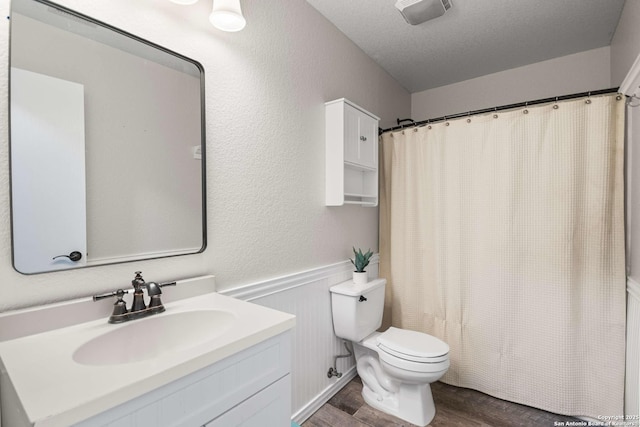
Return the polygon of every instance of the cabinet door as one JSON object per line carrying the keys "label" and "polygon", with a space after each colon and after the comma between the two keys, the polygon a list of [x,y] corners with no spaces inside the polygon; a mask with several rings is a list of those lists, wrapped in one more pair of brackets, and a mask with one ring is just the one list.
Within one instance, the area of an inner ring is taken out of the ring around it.
{"label": "cabinet door", "polygon": [[378,121],[369,116],[361,113],[359,120],[359,159],[358,163],[364,166],[367,166],[373,168],[377,168],[378,164],[377,157],[377,147],[378,137],[377,139]]}
{"label": "cabinet door", "polygon": [[344,108],[344,162],[359,163],[359,139],[360,135],[359,124],[360,111],[345,103]]}

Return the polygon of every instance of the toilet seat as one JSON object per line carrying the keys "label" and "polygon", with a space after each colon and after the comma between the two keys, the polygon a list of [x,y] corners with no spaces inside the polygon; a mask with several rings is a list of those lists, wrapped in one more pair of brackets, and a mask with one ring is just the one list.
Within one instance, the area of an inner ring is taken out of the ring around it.
{"label": "toilet seat", "polygon": [[[378,349],[382,352],[381,357],[385,354],[408,362],[427,363],[438,363],[448,361],[449,357],[449,346],[444,342],[435,337],[424,333],[390,327],[388,330],[377,336],[376,340]],[[386,359],[392,359],[388,357],[383,357]]]}

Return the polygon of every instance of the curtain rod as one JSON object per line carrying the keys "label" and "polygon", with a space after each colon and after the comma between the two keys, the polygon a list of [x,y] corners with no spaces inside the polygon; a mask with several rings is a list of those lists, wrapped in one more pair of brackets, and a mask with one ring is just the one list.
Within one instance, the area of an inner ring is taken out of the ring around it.
{"label": "curtain rod", "polygon": [[[397,119],[398,124],[399,126],[383,129],[379,128],[379,135],[386,132],[402,129],[414,127],[455,118],[463,117],[491,112],[529,106],[563,100],[606,94],[618,92],[618,87],[612,88],[566,95],[518,103],[483,109],[439,117],[415,122],[410,119]],[[403,121],[411,121],[411,124],[403,125],[399,124]]]}

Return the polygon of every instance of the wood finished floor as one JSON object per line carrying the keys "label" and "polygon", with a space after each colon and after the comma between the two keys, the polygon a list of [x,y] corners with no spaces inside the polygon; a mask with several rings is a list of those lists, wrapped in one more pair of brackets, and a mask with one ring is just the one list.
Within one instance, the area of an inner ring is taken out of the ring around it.
{"label": "wood finished floor", "polygon": [[[437,382],[431,385],[436,407],[436,415],[429,427],[509,427],[514,426],[551,427],[557,422],[581,421],[575,418],[550,413],[534,408],[498,399],[476,391],[452,386]],[[356,376],[353,380],[324,405],[306,421],[301,426],[306,427],[414,427],[414,425],[374,409],[365,404],[361,394],[362,386],[360,378]]]}

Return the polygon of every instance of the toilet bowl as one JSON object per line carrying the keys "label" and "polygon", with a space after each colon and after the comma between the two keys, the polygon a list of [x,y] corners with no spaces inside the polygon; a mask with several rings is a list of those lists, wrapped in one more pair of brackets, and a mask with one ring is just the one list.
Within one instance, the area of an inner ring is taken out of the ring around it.
{"label": "toilet bowl", "polygon": [[[429,384],[436,381],[445,374],[449,366],[448,345],[432,336],[417,332],[399,329],[393,327],[382,333],[375,332],[358,343],[353,343],[357,364],[357,370],[363,382],[363,396],[366,403],[375,408],[422,427],[428,425],[435,415],[435,406]],[[412,346],[400,345],[395,340],[398,336],[412,337]],[[423,352],[431,343],[434,349]]]}
{"label": "toilet bowl", "polygon": [[384,332],[374,332],[381,324],[385,279],[378,279],[363,285],[356,285],[351,282],[346,282],[331,288],[334,329],[338,337],[350,340],[353,344],[357,371],[363,382],[362,394],[366,403],[377,409],[419,426],[427,426],[435,415],[435,407],[429,384],[438,380],[444,375],[449,367],[449,346],[437,338],[424,333],[391,327]]}

